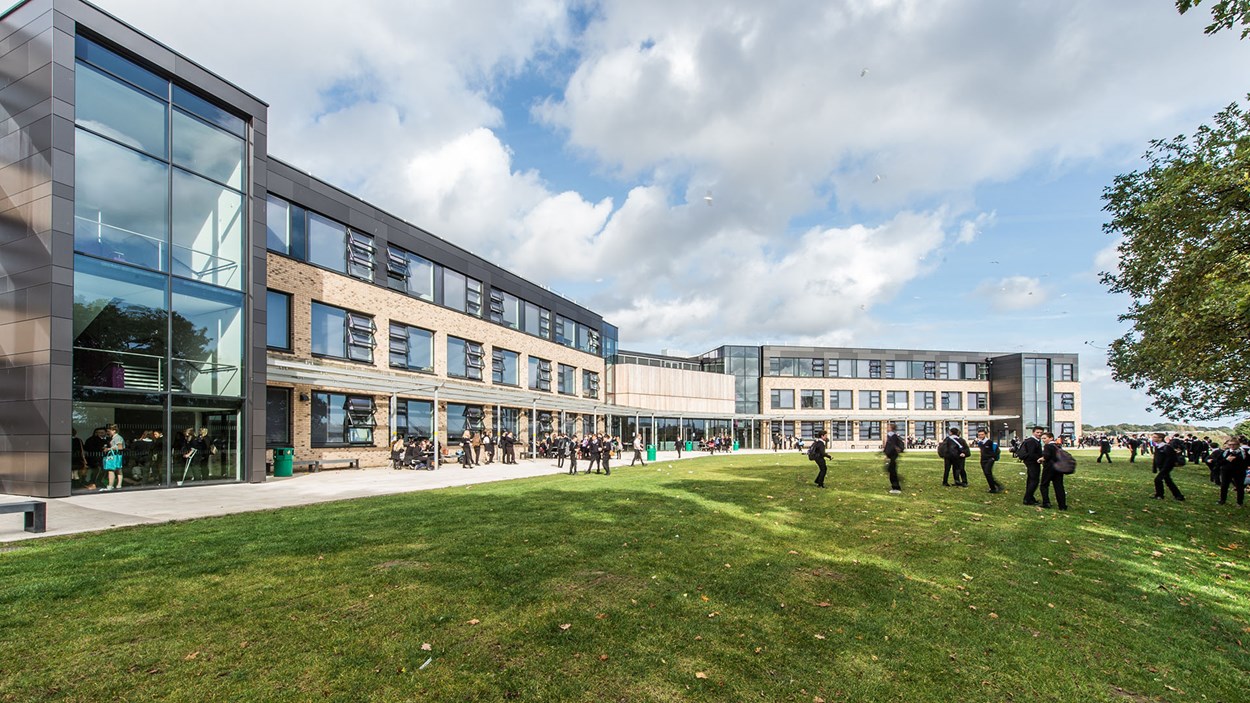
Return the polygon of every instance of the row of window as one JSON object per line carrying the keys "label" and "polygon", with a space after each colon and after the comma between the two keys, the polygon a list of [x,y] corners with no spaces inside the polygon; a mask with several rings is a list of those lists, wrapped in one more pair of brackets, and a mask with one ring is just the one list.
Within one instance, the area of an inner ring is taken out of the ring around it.
{"label": "row of window", "polygon": [[[376,325],[370,316],[314,301],[311,305],[311,351],[314,356],[372,363],[374,359]],[[388,335],[388,360],[391,367],[411,371],[430,372],[434,370],[434,331],[391,320]],[[447,340],[447,373],[450,377],[481,381],[485,375],[485,353],[482,343],[448,335]],[[290,320],[291,295],[269,289],[267,300],[267,347],[285,351],[291,351]],[[520,387],[520,352],[495,347],[491,353],[491,376],[493,384]],[[552,361],[528,355],[527,387],[531,390],[550,392],[552,388]],[[564,364],[556,364],[556,392],[565,395],[577,395],[576,367]],[[599,398],[600,381],[598,372],[582,370],[581,396]]]}
{"label": "row of window", "polygon": [[[388,245],[385,252],[387,284],[391,289],[520,331],[595,355],[602,354],[601,331],[557,314],[553,316],[550,310],[493,287],[487,288],[481,281],[394,245]],[[375,264],[378,254],[374,237],[270,194],[267,205],[267,246],[269,250],[370,282],[374,280]]]}
{"label": "row of window", "polygon": [[[768,359],[767,376],[893,379],[955,380],[987,380],[989,366],[983,362],[956,362],[887,360],[802,358],[772,357]],[[1076,381],[1075,363],[1054,363],[1055,381]]]}
{"label": "row of window", "polygon": [[[910,436],[922,441],[939,439],[945,436],[948,428],[964,429],[960,421],[892,421],[863,420],[859,421],[836,420],[827,422],[821,421],[786,421],[773,423],[774,433],[784,436],[796,436],[806,439],[815,439],[821,431],[829,430],[831,441],[881,441],[886,428],[892,423],[896,425],[898,434]],[[1054,428],[1060,436],[1075,437],[1075,422],[1059,422]],[[966,428],[967,436],[974,436],[979,431],[991,432],[990,424],[982,422],[968,422]]]}
{"label": "row of window", "polygon": [[[909,394],[915,393],[915,410],[938,410],[938,391],[894,391],[860,390],[858,405],[853,405],[854,392],[850,390],[829,390],[828,395],[828,408],[843,410],[857,409],[866,410],[905,410],[912,409]],[[796,406],[796,391],[792,389],[772,389],[770,393],[770,408],[775,409],[791,409],[820,410],[825,409],[825,391],[817,389],[802,389],[797,391],[798,404]],[[964,410],[964,393],[957,391],[942,391],[940,395],[941,410]],[[988,410],[988,392],[967,392],[967,410]]]}
{"label": "row of window", "polygon": [[[376,402],[373,396],[323,391],[314,391],[300,400],[310,403],[310,445],[315,448],[345,446],[375,446],[376,418]],[[268,387],[266,395],[266,445],[272,447],[292,446],[293,393],[290,388]],[[434,403],[428,400],[398,398],[394,417],[397,436],[428,438],[433,436],[434,422]],[[448,403],[444,427],[439,432],[455,445],[465,430],[486,431],[484,407],[480,405]],[[530,414],[526,409],[502,407],[493,416],[492,432],[498,434],[505,430],[519,433],[521,414]],[[555,416],[551,411],[536,411],[533,416],[536,432],[553,432]]]}

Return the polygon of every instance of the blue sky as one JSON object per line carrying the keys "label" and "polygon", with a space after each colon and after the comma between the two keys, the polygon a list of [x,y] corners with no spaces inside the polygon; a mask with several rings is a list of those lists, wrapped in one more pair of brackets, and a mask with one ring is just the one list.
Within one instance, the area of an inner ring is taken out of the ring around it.
{"label": "blue sky", "polygon": [[583,303],[620,327],[623,348],[695,354],[725,343],[780,343],[1081,353],[1085,422],[1154,421],[1148,398],[1111,380],[1101,348],[1123,331],[1116,319],[1129,302],[1106,294],[1096,274],[1115,264],[1115,242],[1102,232],[1101,192],[1117,174],[1137,168],[1150,139],[1188,133],[1249,91],[1250,43],[1229,32],[1207,38],[1203,8],[1181,17],[1167,0],[846,0],[842,2],[467,0],[435,2],[220,1],[179,3],[176,13],[162,0],[99,0],[102,7],[269,102],[271,152],[424,228]]}

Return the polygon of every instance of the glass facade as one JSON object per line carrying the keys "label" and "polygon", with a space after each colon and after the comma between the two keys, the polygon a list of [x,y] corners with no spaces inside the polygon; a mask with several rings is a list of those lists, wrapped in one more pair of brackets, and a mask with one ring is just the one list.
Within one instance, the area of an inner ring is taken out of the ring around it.
{"label": "glass facade", "polygon": [[[74,272],[72,367],[72,429],[88,447],[88,468],[73,475],[73,491],[105,486],[99,437],[111,425],[123,444],[122,486],[169,486],[194,481],[241,480],[242,414],[247,385],[244,362],[247,337],[244,293],[248,236],[244,191],[247,179],[246,121],[84,36],[75,39]],[[289,349],[289,316],[281,292],[268,295],[270,345]],[[264,402],[275,411],[266,436],[274,442],[289,441],[289,399],[270,393]],[[275,231],[273,237],[289,243],[289,232]]]}
{"label": "glass facade", "polygon": [[1049,361],[1044,358],[1024,358],[1023,363],[1023,419],[1025,428],[1040,427],[1049,429],[1051,424]]}

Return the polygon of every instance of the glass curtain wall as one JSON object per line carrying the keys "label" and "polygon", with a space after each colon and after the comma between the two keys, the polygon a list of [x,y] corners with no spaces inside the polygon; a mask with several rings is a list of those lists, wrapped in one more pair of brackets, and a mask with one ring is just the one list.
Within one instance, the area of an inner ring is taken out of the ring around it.
{"label": "glass curtain wall", "polygon": [[1023,418],[1026,435],[1031,427],[1050,428],[1050,405],[1051,395],[1048,360],[1043,358],[1025,358],[1023,362]]}
{"label": "glass curtain wall", "polygon": [[[244,478],[241,463],[245,366],[244,263],[248,237],[245,197],[247,172],[246,121],[81,35],[75,43],[75,164],[73,341],[72,345],[73,433],[84,441],[89,465],[75,472],[73,488],[79,492],[104,488],[102,468],[121,454],[121,488],[179,485],[192,481],[236,481]],[[119,439],[110,451],[98,441],[111,427]]]}

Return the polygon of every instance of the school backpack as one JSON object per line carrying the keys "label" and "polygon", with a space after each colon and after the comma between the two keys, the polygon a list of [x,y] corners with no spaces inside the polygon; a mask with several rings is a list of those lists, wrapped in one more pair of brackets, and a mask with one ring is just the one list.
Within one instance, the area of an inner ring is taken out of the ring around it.
{"label": "school backpack", "polygon": [[1056,456],[1052,468],[1054,472],[1061,474],[1071,474],[1075,472],[1076,466],[1076,459],[1068,452],[1062,448],[1057,448]]}
{"label": "school backpack", "polygon": [[818,460],[819,456],[817,452],[817,449],[820,444],[818,441],[813,441],[809,447],[807,453],[807,458],[812,461]]}
{"label": "school backpack", "polygon": [[937,455],[942,458],[946,458],[948,455],[947,441],[944,439],[937,444]]}

